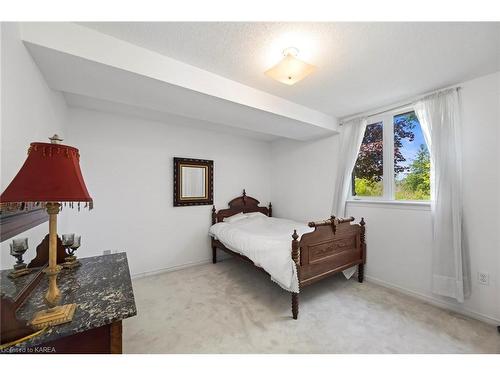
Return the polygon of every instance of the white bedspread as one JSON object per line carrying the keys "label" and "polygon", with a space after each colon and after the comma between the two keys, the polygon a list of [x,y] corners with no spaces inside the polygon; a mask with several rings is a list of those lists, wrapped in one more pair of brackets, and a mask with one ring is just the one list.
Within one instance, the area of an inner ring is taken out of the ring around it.
{"label": "white bedspread", "polygon": [[291,244],[293,232],[296,228],[299,237],[314,230],[303,223],[285,219],[271,218],[264,215],[258,215],[245,218],[232,223],[221,222],[214,225],[209,229],[209,234],[219,240],[229,249],[247,257],[270,274],[272,280],[288,291],[299,293],[299,288],[296,266],[291,257]]}

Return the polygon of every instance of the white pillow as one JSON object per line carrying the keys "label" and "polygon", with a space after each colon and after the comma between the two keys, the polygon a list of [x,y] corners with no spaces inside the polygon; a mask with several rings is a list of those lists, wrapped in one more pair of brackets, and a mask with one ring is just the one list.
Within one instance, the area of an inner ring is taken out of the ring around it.
{"label": "white pillow", "polygon": [[263,216],[261,217],[266,217],[268,216],[260,212],[249,212],[251,213],[247,213],[246,216],[249,217],[249,218]]}
{"label": "white pillow", "polygon": [[223,221],[224,222],[229,223],[233,223],[243,219],[246,219],[247,217],[247,215],[241,212],[240,213],[233,215],[229,217],[224,218]]}

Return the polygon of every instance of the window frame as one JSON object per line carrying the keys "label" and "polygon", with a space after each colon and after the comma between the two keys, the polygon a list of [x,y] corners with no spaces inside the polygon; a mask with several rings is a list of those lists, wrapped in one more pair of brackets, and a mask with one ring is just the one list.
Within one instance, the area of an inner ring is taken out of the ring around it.
{"label": "window frame", "polygon": [[375,123],[382,122],[383,136],[383,195],[378,197],[372,196],[361,196],[353,195],[352,178],[351,179],[351,185],[349,191],[348,202],[367,202],[382,203],[382,202],[406,204],[430,204],[430,200],[395,200],[395,194],[396,188],[394,168],[394,116],[415,111],[411,105],[406,107],[402,107],[373,116],[367,118],[367,126]]}

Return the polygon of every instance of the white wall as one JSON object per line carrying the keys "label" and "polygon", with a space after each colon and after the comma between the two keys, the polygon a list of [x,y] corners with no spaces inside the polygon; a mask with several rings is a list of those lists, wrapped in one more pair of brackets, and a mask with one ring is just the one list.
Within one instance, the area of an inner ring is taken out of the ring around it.
{"label": "white wall", "polygon": [[79,252],[81,257],[101,254],[104,249],[115,249],[127,251],[131,273],[135,275],[175,267],[203,262],[212,259],[208,233],[211,222],[211,206],[173,207],[173,156],[188,157],[214,160],[214,202],[218,208],[226,208],[228,201],[241,194],[243,188],[251,195],[259,199],[263,205],[268,205],[270,194],[270,143],[177,125],[149,121],[138,118],[72,108],[69,113],[69,142],[80,149],[82,171],[89,191],[94,200],[94,211],[68,212],[65,226],[68,231],[82,233],[82,246]]}
{"label": "white wall", "polygon": [[283,139],[272,142],[271,185],[273,209],[274,216],[288,218],[300,221],[322,220],[330,216],[333,202],[333,195],[331,191],[335,176],[335,166],[333,162],[335,158],[335,152],[338,140],[337,135],[310,142],[301,142]]}
{"label": "white wall", "polygon": [[[1,23],[1,30],[1,173],[1,179],[0,184],[2,192],[18,172],[26,158],[26,153],[30,143],[34,141],[48,142],[47,138],[56,133],[64,137],[65,133],[66,113],[67,109],[62,95],[49,89],[38,68],[20,40],[18,23]],[[44,223],[22,234],[29,238],[30,249],[26,254],[25,259],[30,259],[34,257],[36,246],[48,232],[48,224]],[[1,244],[0,268],[9,268],[13,263],[14,259],[9,254],[9,241],[5,241]]]}
{"label": "white wall", "polygon": [[[429,207],[352,203],[348,204],[347,214],[359,218],[364,216],[367,222],[367,237],[368,245],[366,274],[368,279],[403,290],[435,303],[476,316],[490,322],[500,322],[500,248],[498,239],[500,203],[499,189],[500,183],[500,155],[499,151],[500,111],[500,72],[463,83],[461,92],[463,109],[463,167],[464,189],[464,220],[466,241],[469,246],[472,281],[472,296],[462,305],[431,293],[431,220]],[[337,137],[303,144],[285,140],[272,143],[272,174],[271,197],[276,215],[306,221],[312,219],[327,218],[330,214],[333,184],[335,176],[335,156]],[[477,271],[489,272],[490,276],[490,286],[477,284]]]}

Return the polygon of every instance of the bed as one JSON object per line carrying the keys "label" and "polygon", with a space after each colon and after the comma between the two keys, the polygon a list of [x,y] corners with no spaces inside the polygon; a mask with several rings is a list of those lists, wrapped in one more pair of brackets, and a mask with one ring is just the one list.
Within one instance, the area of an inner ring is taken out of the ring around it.
{"label": "bed", "polygon": [[364,275],[364,265],[366,261],[365,225],[363,217],[358,224],[354,223],[354,218],[337,218],[332,216],[327,220],[305,224],[289,220],[273,218],[271,202],[268,207],[260,206],[258,200],[247,195],[243,189],[243,195],[231,200],[228,208],[217,211],[214,205],[212,211],[212,225],[209,231],[211,238],[213,264],[217,262],[217,248],[250,263],[269,275],[271,279],[291,294],[293,319],[298,319],[299,293],[303,288],[331,275],[357,266],[358,281],[362,284]]}

